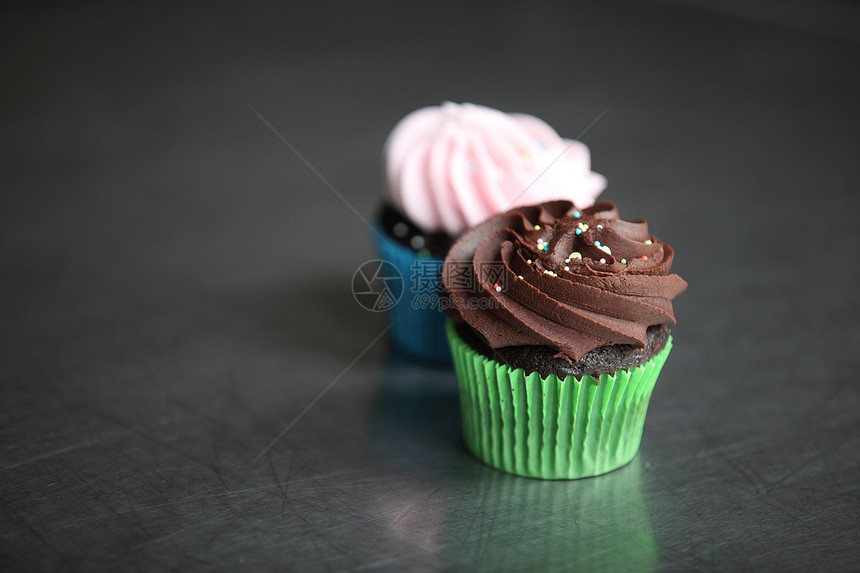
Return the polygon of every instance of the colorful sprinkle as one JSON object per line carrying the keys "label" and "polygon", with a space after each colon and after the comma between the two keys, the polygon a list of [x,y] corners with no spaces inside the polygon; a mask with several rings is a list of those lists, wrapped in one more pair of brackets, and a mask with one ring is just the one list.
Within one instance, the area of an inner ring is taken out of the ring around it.
{"label": "colorful sprinkle", "polygon": [[576,210],[573,213],[573,217],[578,218],[582,215],[581,214],[580,211]]}
{"label": "colorful sprinkle", "polygon": [[622,258],[621,261],[621,263],[626,265],[627,263],[627,262],[626,258]]}
{"label": "colorful sprinkle", "polygon": [[575,234],[577,235],[581,235],[582,234],[582,230],[578,228],[575,230]]}
{"label": "colorful sprinkle", "polygon": [[527,259],[526,263],[530,265],[532,264],[532,260],[531,259]]}
{"label": "colorful sprinkle", "polygon": [[578,222],[578,228],[582,231],[584,232],[588,230],[589,226],[586,224],[580,222],[579,224]]}
{"label": "colorful sprinkle", "polygon": [[643,256],[641,257],[642,259],[647,261],[648,259],[648,257],[647,256]]}
{"label": "colorful sprinkle", "polygon": [[420,249],[425,246],[425,238],[419,235],[415,235],[410,241],[410,244],[412,248],[416,250]]}
{"label": "colorful sprinkle", "polygon": [[496,292],[501,292],[502,288],[501,287],[498,283],[494,283],[493,287]]}
{"label": "colorful sprinkle", "polygon": [[408,225],[403,222],[399,222],[394,225],[393,230],[395,236],[400,238],[405,237],[408,232]]}
{"label": "colorful sprinkle", "polygon": [[654,244],[653,243],[650,239],[645,241],[645,244],[650,245]]}
{"label": "colorful sprinkle", "polygon": [[594,245],[599,248],[601,247],[601,242],[599,241],[594,241]]}
{"label": "colorful sprinkle", "polygon": [[534,225],[534,230],[541,230],[541,226],[537,224]]}
{"label": "colorful sprinkle", "polygon": [[572,252],[568,258],[569,259],[582,259],[582,257],[581,253],[577,252]]}
{"label": "colorful sprinkle", "polygon": [[608,254],[612,255],[611,250],[608,246],[602,245],[597,245],[596,243],[596,246]]}

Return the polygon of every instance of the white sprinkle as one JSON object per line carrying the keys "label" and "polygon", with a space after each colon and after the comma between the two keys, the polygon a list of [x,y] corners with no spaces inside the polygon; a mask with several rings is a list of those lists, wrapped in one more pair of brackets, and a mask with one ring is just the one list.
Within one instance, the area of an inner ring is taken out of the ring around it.
{"label": "white sprinkle", "polygon": [[523,278],[523,276],[522,275],[518,275],[518,278],[522,280]]}
{"label": "white sprinkle", "polygon": [[569,267],[569,266],[565,266],[564,268],[567,272],[568,271],[570,270]]}
{"label": "white sprinkle", "polygon": [[496,292],[501,292],[502,290],[501,286],[496,286],[495,288]]}
{"label": "white sprinkle", "polygon": [[650,239],[645,241],[645,244],[649,245],[653,244],[651,240]]}
{"label": "white sprinkle", "polygon": [[394,235],[401,238],[405,237],[408,232],[408,225],[403,222],[399,222],[394,225],[393,229]]}
{"label": "white sprinkle", "polygon": [[600,262],[604,264],[606,263],[606,259],[605,258],[601,258],[600,261]]}
{"label": "white sprinkle", "polygon": [[602,229],[604,228],[602,224],[598,224],[597,227],[598,229]]}

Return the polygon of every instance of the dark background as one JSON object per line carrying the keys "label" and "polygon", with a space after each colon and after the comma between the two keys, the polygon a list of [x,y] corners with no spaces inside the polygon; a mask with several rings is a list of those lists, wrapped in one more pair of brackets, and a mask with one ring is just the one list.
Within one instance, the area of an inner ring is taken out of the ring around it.
{"label": "dark background", "polygon": [[[0,20],[2,100],[0,237],[0,569],[253,570],[588,568],[615,570],[761,569],[842,571],[857,567],[860,538],[860,409],[857,294],[860,198],[860,8],[855,2],[677,2],[397,4],[189,4],[37,3],[4,8]],[[384,339],[367,346],[385,327],[384,317],[359,308],[349,290],[354,269],[374,255],[365,223],[259,118],[255,110],[364,216],[371,219],[383,195],[380,154],[387,132],[408,111],[448,99],[536,114],[571,138],[607,111],[581,138],[591,147],[594,168],[610,180],[603,197],[618,203],[625,218],[646,217],[654,233],[676,248],[676,270],[691,286],[676,302],[675,347],[654,393],[640,453],[629,466],[601,478],[547,483],[505,475],[483,466],[462,450],[453,373],[420,367],[388,354]]]}

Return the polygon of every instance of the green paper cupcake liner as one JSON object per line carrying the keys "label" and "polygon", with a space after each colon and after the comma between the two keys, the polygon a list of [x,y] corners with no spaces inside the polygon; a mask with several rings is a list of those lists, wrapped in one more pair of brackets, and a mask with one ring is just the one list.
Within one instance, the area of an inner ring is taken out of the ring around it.
{"label": "green paper cupcake liner", "polygon": [[547,479],[572,479],[600,475],[625,465],[635,457],[640,443],[648,404],[658,376],[672,347],[671,337],[659,353],[638,367],[601,374],[598,379],[591,376],[559,378],[555,375],[544,377],[535,372],[527,373],[522,369],[514,369],[481,355],[460,339],[450,321],[446,328],[459,386],[464,441],[471,452],[489,466],[516,475]]}

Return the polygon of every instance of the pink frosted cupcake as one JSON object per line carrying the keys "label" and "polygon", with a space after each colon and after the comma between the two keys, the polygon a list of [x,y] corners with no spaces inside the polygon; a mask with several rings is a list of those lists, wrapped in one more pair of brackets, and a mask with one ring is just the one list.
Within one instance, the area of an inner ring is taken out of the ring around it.
{"label": "pink frosted cupcake", "polygon": [[388,197],[382,208],[375,237],[381,259],[391,262],[398,268],[406,283],[403,297],[389,312],[392,345],[408,354],[433,362],[450,363],[450,354],[445,333],[445,319],[437,294],[443,258],[452,244],[464,231],[491,216],[514,207],[559,199],[571,200],[578,208],[588,208],[606,185],[605,177],[591,171],[589,150],[582,142],[561,138],[548,124],[531,115],[506,113],[480,105],[448,103],[416,110],[402,119],[387,138],[384,154]]}

